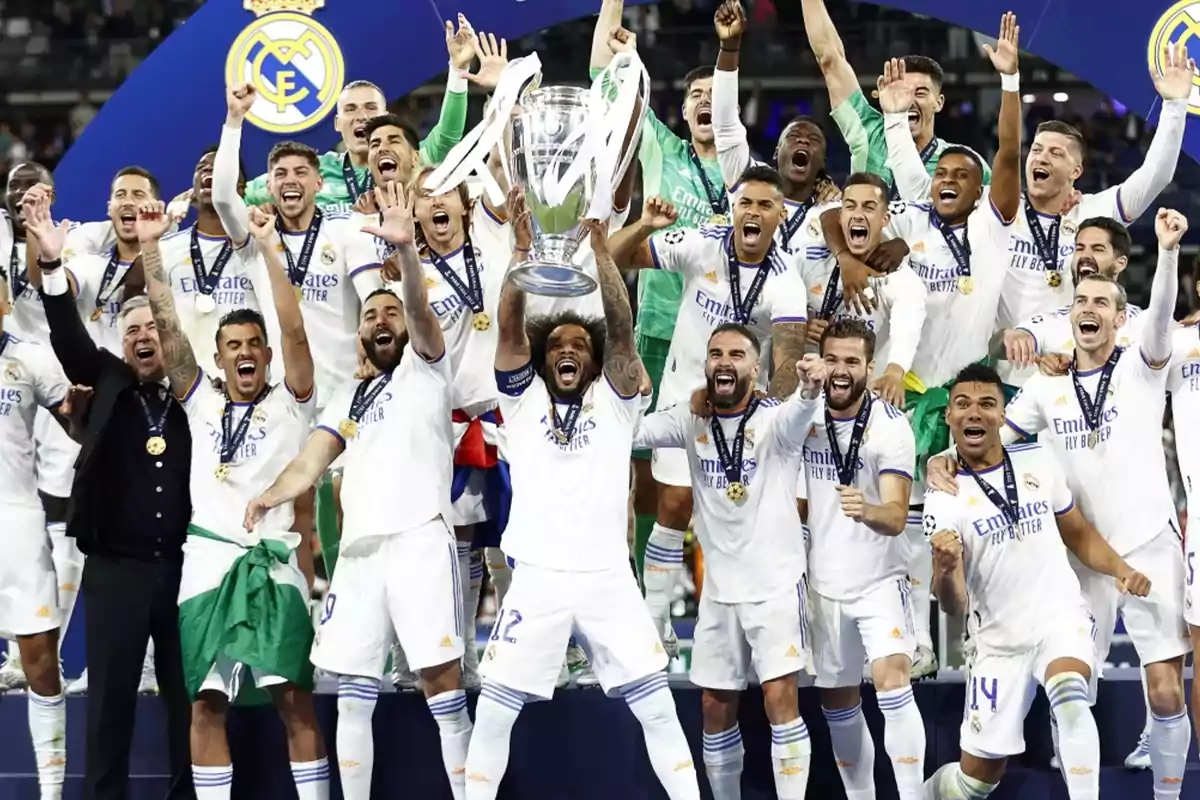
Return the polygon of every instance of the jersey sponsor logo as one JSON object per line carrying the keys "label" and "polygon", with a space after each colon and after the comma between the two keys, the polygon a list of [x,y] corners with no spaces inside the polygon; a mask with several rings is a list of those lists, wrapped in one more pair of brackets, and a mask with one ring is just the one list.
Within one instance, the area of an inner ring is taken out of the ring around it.
{"label": "jersey sponsor logo", "polygon": [[[249,277],[242,275],[222,275],[217,282],[216,286],[211,294],[213,300],[219,307],[241,307],[247,304],[248,293],[254,290]],[[195,294],[199,290],[194,275],[190,274],[179,275],[179,291],[184,294]],[[189,262],[188,269],[192,267]]]}
{"label": "jersey sponsor logo", "polygon": [[[701,311],[706,323],[714,328],[724,323],[736,321],[734,307],[726,300],[721,300],[711,296],[702,289],[697,289],[694,298],[694,302]],[[758,326],[760,321],[753,315],[747,324],[751,327]],[[756,307],[761,306],[762,300],[761,295],[756,301]]]}
{"label": "jersey sponsor logo", "polygon": [[[1194,362],[1190,361],[1180,366],[1180,378],[1188,382],[1187,388],[1191,391],[1200,391],[1200,362]],[[1200,358],[1200,350],[1194,350],[1189,356],[1189,358]]]}
{"label": "jersey sponsor logo", "polygon": [[285,134],[307,130],[322,120],[335,106],[344,81],[345,67],[342,53],[335,37],[311,15],[324,6],[326,0],[244,0],[244,8],[255,13],[256,19],[241,32],[228,52],[225,69],[227,86],[247,82],[256,88],[258,96],[245,118],[256,126],[272,133]]}
{"label": "jersey sponsor logo", "polygon": [[1018,508],[1018,524],[1014,526],[1010,524],[1006,516],[1000,512],[972,521],[972,527],[977,537],[990,537],[991,544],[996,545],[1011,541],[1021,541],[1028,537],[1041,532],[1043,528],[1043,517],[1051,513],[1049,503],[1045,500],[1036,500],[1021,504]]}
{"label": "jersey sponsor logo", "polygon": [[910,256],[909,264],[912,269],[922,280],[926,284],[927,290],[932,293],[939,293],[952,294],[958,291],[958,266],[937,266],[921,259],[915,259]]}
{"label": "jersey sponsor logo", "polygon": [[[697,458],[700,471],[700,481],[705,487],[723,491],[727,488],[729,482],[719,458]],[[740,482],[749,488],[752,484],[752,479],[757,469],[757,458],[746,458],[742,460]]]}
{"label": "jersey sponsor logo", "polygon": [[[1056,416],[1051,418],[1052,428],[1055,436],[1060,437],[1066,450],[1088,449],[1087,440],[1090,430],[1081,412],[1078,416],[1065,418]],[[1113,424],[1119,416],[1119,408],[1115,405],[1109,405],[1104,408],[1101,418],[1101,424],[1098,429],[1099,441],[1104,442],[1111,438]],[[1109,397],[1114,396],[1110,389]]]}
{"label": "jersey sponsor logo", "polygon": [[[22,389],[10,388],[0,388],[0,416],[8,417],[12,415],[14,411],[20,409],[24,395]],[[6,376],[12,379],[11,376]]]}
{"label": "jersey sponsor logo", "polygon": [[[832,482],[836,484],[840,483],[837,465],[827,445],[823,448],[812,448],[806,445],[803,449],[803,458],[809,479]],[[860,455],[856,460],[856,470],[863,470],[865,466],[864,459]]]}
{"label": "jersey sponsor logo", "polygon": [[[1014,235],[1010,237],[1009,249],[1011,266],[1016,269],[1039,273],[1045,272],[1045,266],[1030,233],[1026,229],[1014,230]],[[1058,267],[1062,268],[1067,258],[1073,255],[1075,249],[1073,239],[1064,244],[1060,236]],[[1065,238],[1068,232],[1065,227],[1060,231]]]}
{"label": "jersey sponsor logo", "polygon": [[[1169,43],[1176,42],[1183,43],[1200,33],[1200,0],[1179,0],[1163,13],[1153,29],[1148,42],[1147,57],[1149,66],[1154,74],[1163,74],[1162,56],[1163,47]],[[1193,83],[1189,103],[1189,114],[1200,114],[1200,87]]]}

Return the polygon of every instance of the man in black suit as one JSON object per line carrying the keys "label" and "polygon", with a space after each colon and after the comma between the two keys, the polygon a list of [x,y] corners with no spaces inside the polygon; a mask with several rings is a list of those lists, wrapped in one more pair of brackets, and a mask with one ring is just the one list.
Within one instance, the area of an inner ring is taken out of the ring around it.
{"label": "man in black suit", "polygon": [[26,228],[40,246],[39,264],[43,273],[42,293],[54,351],[72,385],[92,387],[92,397],[77,434],[82,446],[68,510],[68,531],[86,555],[82,589],[86,605],[86,655],[90,678],[87,706],[85,797],[89,800],[122,800],[127,797],[129,759],[143,658],[149,637],[153,637],[159,686],[166,705],[171,783],[168,799],[193,798],[189,748],[190,707],[183,680],[177,605],[186,528],[191,514],[189,483],[191,440],[186,415],[167,389],[158,339],[148,303],[141,295],[127,300],[118,316],[125,360],[94,345],[80,317],[60,261],[66,228],[52,223],[47,201],[26,208]]}

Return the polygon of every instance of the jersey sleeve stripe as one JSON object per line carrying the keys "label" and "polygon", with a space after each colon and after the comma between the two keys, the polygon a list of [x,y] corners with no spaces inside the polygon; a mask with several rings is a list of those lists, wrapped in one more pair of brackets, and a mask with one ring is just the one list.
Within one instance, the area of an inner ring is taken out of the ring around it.
{"label": "jersey sleeve stripe", "polygon": [[352,279],[362,273],[373,270],[378,270],[382,269],[382,263],[370,263],[357,268],[351,271],[347,276]]}
{"label": "jersey sleeve stripe", "polygon": [[612,382],[607,373],[604,377],[609,386],[616,395],[622,400],[626,401],[634,399],[640,395],[640,392],[636,387],[631,394],[626,395],[619,391]]}
{"label": "jersey sleeve stripe", "polygon": [[1144,350],[1139,346],[1139,354],[1146,366],[1155,371],[1159,371],[1167,366],[1170,360],[1169,358],[1157,363],[1150,360],[1146,355]]}
{"label": "jersey sleeve stripe", "polygon": [[[1041,446],[1039,442],[1035,441],[1029,442],[1019,442],[1008,445],[1005,449],[1009,452],[1025,452],[1040,449]],[[1015,426],[1012,427],[1016,430]]]}
{"label": "jersey sleeve stripe", "polygon": [[492,210],[487,203],[482,203],[482,207],[485,214],[494,222],[498,225],[506,224]]}
{"label": "jersey sleeve stripe", "polygon": [[648,240],[648,244],[653,268],[656,269],[663,269],[663,268],[654,239],[653,237]]}
{"label": "jersey sleeve stripe", "polygon": [[198,369],[196,376],[192,385],[180,400],[180,402],[185,403],[189,401],[199,386],[201,381],[205,379],[203,371]]}
{"label": "jersey sleeve stripe", "polygon": [[912,481],[912,475],[908,472],[904,470],[891,468],[884,468],[879,471],[879,475],[881,476],[889,474],[898,476]]}
{"label": "jersey sleeve stripe", "polygon": [[1005,420],[1005,424],[1023,437],[1028,438],[1032,437],[1032,435],[1022,429],[1006,417]]}
{"label": "jersey sleeve stripe", "polygon": [[1123,186],[1118,186],[1115,197],[1115,203],[1117,211],[1121,221],[1127,226],[1131,225],[1135,220],[1128,217],[1122,202],[1121,190]]}
{"label": "jersey sleeve stripe", "polygon": [[284,381],[284,385],[286,389],[298,403],[304,404],[308,403],[314,399],[316,387],[315,380],[306,395],[302,396],[292,387],[285,377]]}
{"label": "jersey sleeve stripe", "polygon": [[318,425],[315,430],[325,431],[335,438],[344,448],[346,444],[344,437],[336,430],[326,425]]}
{"label": "jersey sleeve stripe", "polygon": [[805,316],[786,316],[782,317],[778,317],[772,318],[772,324],[804,324],[808,321]]}
{"label": "jersey sleeve stripe", "polygon": [[1015,222],[1015,216],[1013,221],[1006,221],[1001,213],[996,208],[992,199],[991,194],[989,191],[988,202],[989,207],[998,221],[1005,226],[1009,226]]}
{"label": "jersey sleeve stripe", "polygon": [[1055,511],[1055,516],[1063,516],[1067,514],[1075,508],[1075,503],[1073,498],[1064,509]]}

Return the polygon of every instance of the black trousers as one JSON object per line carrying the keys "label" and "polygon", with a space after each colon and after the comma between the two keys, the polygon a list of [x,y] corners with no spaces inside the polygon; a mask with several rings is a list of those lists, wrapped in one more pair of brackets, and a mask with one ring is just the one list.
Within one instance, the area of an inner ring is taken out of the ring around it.
{"label": "black trousers", "polygon": [[143,660],[149,638],[154,639],[157,680],[168,718],[167,735],[171,781],[168,800],[194,800],[189,751],[190,707],[183,679],[177,603],[182,565],[152,562],[96,554],[87,556],[82,577],[82,592],[86,607],[86,655],[88,671],[85,800],[123,800],[127,799],[130,755]]}

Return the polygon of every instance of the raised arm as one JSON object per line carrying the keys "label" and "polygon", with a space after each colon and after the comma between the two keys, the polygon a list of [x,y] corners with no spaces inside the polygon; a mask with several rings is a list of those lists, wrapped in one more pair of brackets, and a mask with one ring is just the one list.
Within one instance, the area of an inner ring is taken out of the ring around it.
{"label": "raised arm", "polygon": [[914,93],[905,80],[906,68],[903,60],[894,58],[885,62],[883,72],[876,82],[880,107],[884,115],[884,136],[887,148],[887,166],[892,171],[895,187],[901,199],[908,201],[927,201],[931,193],[932,179],[918,151],[908,125],[908,111],[914,100]]}
{"label": "raised arm", "polygon": [[775,437],[789,453],[800,454],[810,430],[825,405],[821,399],[826,373],[824,362],[818,354],[810,353],[803,356],[793,367],[797,376],[798,389],[782,406],[775,428]]}
{"label": "raised arm", "polygon": [[396,247],[401,269],[400,293],[410,344],[415,352],[431,363],[440,359],[445,354],[445,343],[440,325],[428,302],[428,293],[423,270],[416,250],[414,224],[412,213],[415,193],[398,186],[396,182],[389,182],[387,187],[375,187],[376,203],[381,210],[382,224],[363,227],[363,232],[380,237]]}
{"label": "raised arm", "polygon": [[583,222],[590,232],[591,246],[596,259],[600,289],[607,331],[603,369],[605,376],[619,395],[628,398],[638,394],[642,375],[642,368],[634,342],[633,316],[625,282],[608,251],[605,224],[596,220],[587,220]]}
{"label": "raised arm", "polygon": [[746,130],[739,117],[738,94],[738,82],[741,38],[745,28],[745,15],[739,0],[727,0],[717,10],[714,21],[720,46],[713,82],[712,101],[712,124],[723,181],[727,187],[734,187],[752,161]]}
{"label": "raised arm", "polygon": [[[498,338],[494,367],[498,373],[511,373],[521,369],[530,363],[532,353],[526,330],[526,294],[512,281],[506,279],[499,302],[498,313]],[[510,267],[518,265],[528,259],[532,242],[531,217],[525,203],[523,191],[515,187],[509,191],[506,203],[511,218],[515,241],[515,246]]]}
{"label": "raised arm", "polygon": [[947,614],[956,615],[965,613],[968,604],[962,543],[958,533],[953,530],[940,530],[929,540],[933,553],[934,572],[932,584],[932,591],[940,606]]}
{"label": "raised arm", "polygon": [[643,206],[642,214],[638,221],[619,230],[608,239],[607,248],[615,264],[622,269],[640,269],[656,267],[655,257],[649,241],[651,236],[658,231],[668,227],[678,219],[678,214],[671,203],[659,197],[647,198]]}
{"label": "raised arm", "polygon": [[995,50],[985,45],[985,50],[1000,76],[1002,92],[998,123],[998,147],[993,160],[991,185],[989,195],[992,206],[1000,220],[1006,224],[1014,221],[1020,208],[1022,115],[1022,107],[1019,86],[1019,29],[1015,15],[1010,12],[1003,16]]}
{"label": "raised arm", "polygon": [[610,35],[613,30],[621,26],[623,11],[623,0],[603,0],[600,11],[597,17],[592,39],[589,66],[590,71],[602,70],[608,66],[614,55],[608,44]]}
{"label": "raised arm", "polygon": [[846,58],[844,46],[829,14],[824,0],[802,0],[803,20],[810,46],[817,60],[828,89],[832,109],[838,108],[860,89],[858,77]]}
{"label": "raised arm", "polygon": [[265,263],[274,305],[280,330],[285,382],[297,398],[309,398],[314,388],[314,365],[298,298],[275,245],[278,241],[275,225],[275,217],[256,207],[250,212],[249,223],[252,234]]}
{"label": "raised arm", "polygon": [[224,228],[234,246],[241,249],[250,238],[249,214],[247,204],[238,193],[240,143],[243,121],[256,99],[256,91],[252,84],[244,83],[227,88],[227,115],[221,134],[220,142],[214,159],[212,183],[212,195],[213,205]]}
{"label": "raised arm", "polygon": [[171,226],[162,201],[149,201],[139,206],[135,229],[139,238],[146,281],[146,289],[159,339],[162,359],[173,394],[178,398],[183,398],[194,388],[199,377],[199,369],[191,346],[182,330],[171,289],[166,277],[159,245],[160,238]]}
{"label": "raised arm", "polygon": [[244,527],[250,532],[267,511],[284,503],[290,502],[306,492],[317,482],[336,458],[342,453],[344,446],[343,440],[326,428],[318,427],[311,435],[304,449],[284,470],[275,481],[261,496],[250,502],[245,513]]}
{"label": "raised arm", "polygon": [[468,109],[468,80],[464,73],[470,66],[475,54],[475,44],[478,37],[465,16],[461,12],[458,16],[458,31],[450,20],[445,22],[445,36],[449,62],[446,88],[440,110],[438,121],[418,147],[422,164],[440,164],[463,137]]}
{"label": "raised arm", "polygon": [[1188,227],[1187,219],[1177,211],[1166,209],[1159,209],[1154,223],[1159,245],[1159,257],[1153,278],[1149,304],[1145,312],[1145,320],[1140,342],[1141,352],[1146,362],[1154,369],[1159,369],[1167,365],[1171,355],[1174,323],[1173,316],[1178,294],[1178,266],[1179,244]]}

